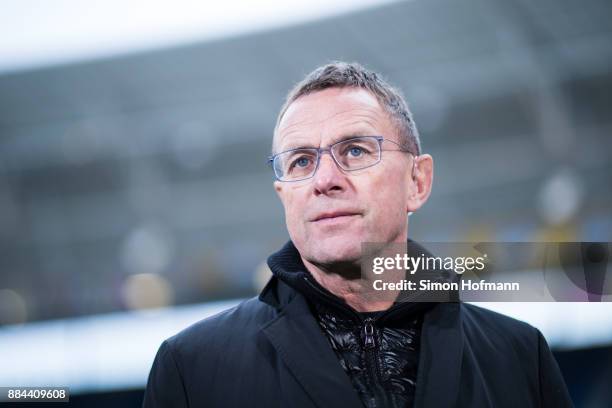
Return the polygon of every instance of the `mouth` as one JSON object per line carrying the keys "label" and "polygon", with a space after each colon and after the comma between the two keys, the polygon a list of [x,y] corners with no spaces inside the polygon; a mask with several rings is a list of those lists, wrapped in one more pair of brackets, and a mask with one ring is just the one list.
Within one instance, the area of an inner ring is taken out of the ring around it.
{"label": "mouth", "polygon": [[362,215],[360,213],[352,211],[335,211],[329,212],[322,213],[314,217],[310,222],[326,223],[331,222],[348,220],[354,217]]}

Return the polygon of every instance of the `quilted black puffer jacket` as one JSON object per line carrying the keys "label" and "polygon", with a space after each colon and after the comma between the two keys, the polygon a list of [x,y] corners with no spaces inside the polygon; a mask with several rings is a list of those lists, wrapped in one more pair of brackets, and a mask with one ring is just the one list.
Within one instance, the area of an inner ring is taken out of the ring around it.
{"label": "quilted black puffer jacket", "polygon": [[414,315],[391,324],[385,324],[384,315],[360,314],[365,318],[349,317],[318,304],[317,309],[317,320],[330,341],[332,347],[337,356],[342,367],[349,376],[353,385],[366,407],[412,407],[415,393],[419,353],[421,314]]}

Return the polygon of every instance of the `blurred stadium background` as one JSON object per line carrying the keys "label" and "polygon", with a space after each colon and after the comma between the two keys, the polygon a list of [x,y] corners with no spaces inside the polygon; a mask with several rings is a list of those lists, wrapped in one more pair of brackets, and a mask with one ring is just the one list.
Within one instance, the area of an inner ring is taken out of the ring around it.
{"label": "blurred stadium background", "polygon": [[[272,174],[266,163],[276,114],[289,87],[316,66],[334,59],[357,61],[381,73],[404,91],[420,128],[424,150],[434,156],[436,165],[434,191],[426,207],[411,217],[410,236],[419,241],[612,241],[612,46],[612,5],[609,1],[421,0],[404,2],[340,2],[337,8],[315,2],[299,16],[293,15],[246,24],[250,10],[228,7],[219,21],[231,28],[174,39],[169,35],[149,36],[145,46],[123,49],[101,46],[61,59],[56,52],[29,64],[8,53],[0,55],[0,385],[70,385],[74,406],[139,406],[151,361],[160,342],[187,325],[257,292],[269,275],[264,260],[287,240],[282,209],[272,189]],[[488,305],[539,326],[554,349],[577,407],[612,406],[612,309],[606,304],[516,304]],[[0,47],[12,43],[7,28],[29,30],[29,16],[6,13]],[[61,2],[76,7],[75,20],[88,2]],[[72,35],[87,39],[87,23]],[[0,6],[11,11],[11,2],[3,1]]]}

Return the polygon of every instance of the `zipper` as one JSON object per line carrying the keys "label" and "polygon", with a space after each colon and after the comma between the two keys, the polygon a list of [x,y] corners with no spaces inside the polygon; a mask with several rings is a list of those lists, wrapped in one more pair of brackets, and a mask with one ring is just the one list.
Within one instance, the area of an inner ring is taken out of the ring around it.
{"label": "zipper", "polygon": [[374,323],[375,319],[371,318],[365,318],[362,331],[363,333],[363,347],[365,351],[366,355],[366,359],[370,365],[370,371],[376,379],[379,384],[381,377],[381,375],[378,362],[377,355],[376,333]]}
{"label": "zipper", "polygon": [[363,331],[364,335],[364,348],[367,349],[372,349],[372,348],[376,347],[374,333],[374,327],[373,323],[374,319],[368,318],[364,321]]}
{"label": "zipper", "polygon": [[382,406],[389,406],[388,396],[383,386],[381,368],[379,362],[379,350],[377,342],[376,329],[375,322],[376,324],[377,319],[371,318],[365,318],[363,326],[363,345],[366,356],[366,363],[370,377],[374,379],[373,383],[374,387],[373,391],[376,396],[377,393],[380,397],[375,399],[382,401]]}

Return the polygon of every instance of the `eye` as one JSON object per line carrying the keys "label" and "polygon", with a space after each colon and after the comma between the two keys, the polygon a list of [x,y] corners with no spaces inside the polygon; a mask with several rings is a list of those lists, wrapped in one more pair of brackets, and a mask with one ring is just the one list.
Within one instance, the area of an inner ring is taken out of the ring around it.
{"label": "eye", "polygon": [[361,147],[355,146],[353,146],[348,150],[349,154],[353,157],[357,157],[361,156],[364,152],[364,151]]}
{"label": "eye", "polygon": [[289,164],[287,172],[291,172],[295,170],[300,170],[307,169],[311,167],[313,163],[313,158],[308,155],[299,155],[289,161],[288,165]]}
{"label": "eye", "polygon": [[291,167],[307,167],[310,163],[310,159],[306,157],[303,156],[298,158],[293,162],[293,166]]}

